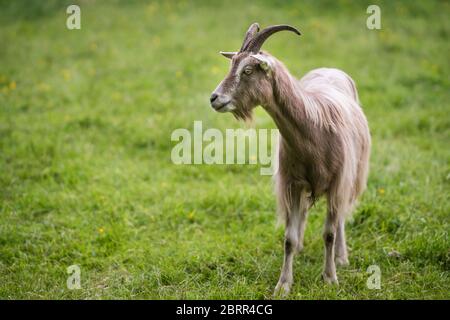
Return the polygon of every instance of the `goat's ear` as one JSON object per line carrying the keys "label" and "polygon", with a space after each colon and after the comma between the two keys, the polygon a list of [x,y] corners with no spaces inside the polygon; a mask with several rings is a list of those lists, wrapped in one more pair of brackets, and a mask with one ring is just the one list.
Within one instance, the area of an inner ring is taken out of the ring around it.
{"label": "goat's ear", "polygon": [[233,56],[237,54],[237,52],[226,52],[220,51],[220,55],[221,54],[225,57],[229,59],[232,59]]}
{"label": "goat's ear", "polygon": [[272,68],[272,64],[270,58],[261,54],[252,54],[251,56],[259,61],[259,64],[260,66],[264,71],[269,72]]}

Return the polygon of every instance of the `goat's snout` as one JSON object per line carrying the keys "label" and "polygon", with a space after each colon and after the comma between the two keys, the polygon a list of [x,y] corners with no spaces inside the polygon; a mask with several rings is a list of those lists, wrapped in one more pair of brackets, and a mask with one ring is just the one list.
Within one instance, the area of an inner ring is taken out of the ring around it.
{"label": "goat's snout", "polygon": [[210,102],[212,103],[218,98],[218,94],[214,93],[212,93],[210,98]]}
{"label": "goat's snout", "polygon": [[222,112],[226,112],[232,110],[231,107],[231,103],[230,105],[231,100],[229,96],[225,94],[220,94],[215,91],[211,94],[210,98],[210,102],[212,107],[215,111]]}

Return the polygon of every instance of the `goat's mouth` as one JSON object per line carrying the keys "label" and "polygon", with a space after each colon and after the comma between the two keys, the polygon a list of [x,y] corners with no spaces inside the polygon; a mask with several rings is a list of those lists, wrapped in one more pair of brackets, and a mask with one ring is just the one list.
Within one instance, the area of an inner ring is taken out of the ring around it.
{"label": "goat's mouth", "polygon": [[213,107],[215,111],[223,113],[228,111],[233,110],[231,103],[231,100],[224,103],[223,103],[219,106],[213,106]]}

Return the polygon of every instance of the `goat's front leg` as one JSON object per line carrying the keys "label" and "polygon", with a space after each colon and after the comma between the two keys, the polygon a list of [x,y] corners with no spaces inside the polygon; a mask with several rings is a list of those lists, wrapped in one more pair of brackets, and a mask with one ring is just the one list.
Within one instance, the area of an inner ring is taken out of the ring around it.
{"label": "goat's front leg", "polygon": [[298,237],[299,229],[300,215],[296,214],[290,214],[287,218],[286,224],[284,246],[284,260],[279,280],[275,288],[274,296],[282,296],[284,297],[288,295],[293,281],[293,259],[296,252],[299,241]]}

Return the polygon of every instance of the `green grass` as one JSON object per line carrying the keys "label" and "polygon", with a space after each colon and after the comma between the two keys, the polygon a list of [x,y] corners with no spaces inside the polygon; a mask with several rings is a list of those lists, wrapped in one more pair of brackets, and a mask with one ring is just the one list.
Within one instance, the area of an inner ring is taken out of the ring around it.
{"label": "green grass", "polygon": [[[156,3],[97,1],[81,1],[82,30],[68,31],[65,26],[67,1],[0,1],[0,298],[9,299],[180,299],[270,299],[281,268],[283,229],[275,227],[275,203],[270,176],[260,176],[258,165],[175,166],[170,160],[172,130],[182,127],[192,129],[194,120],[203,120],[203,128],[215,127],[220,129],[246,127],[229,116],[213,112],[208,103],[209,94],[228,71],[228,62],[216,52],[239,49],[247,25],[257,20],[262,26],[286,22],[302,29],[301,39],[289,33],[278,34],[267,42],[264,48],[282,60],[294,74],[299,76],[316,67],[331,66],[346,70],[356,81],[372,133],[373,145],[369,186],[347,227],[351,266],[337,270],[340,286],[326,286],[321,279],[323,256],[322,228],[326,206],[322,200],[310,211],[304,253],[296,257],[294,271],[295,282],[290,299],[449,299],[450,285],[450,187],[449,3],[444,1],[293,1],[263,1],[256,4],[233,1],[164,2]],[[382,8],[382,31],[366,29],[366,7],[374,2]],[[66,289],[66,268],[77,263],[81,268],[81,290]],[[368,266],[374,264],[382,268],[381,291],[366,288]],[[272,120],[260,109],[256,110],[255,128],[275,128]],[[394,250],[400,253],[399,258],[388,255]]]}

